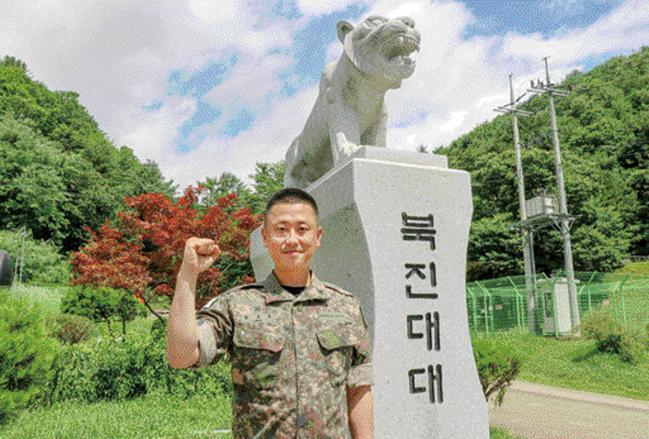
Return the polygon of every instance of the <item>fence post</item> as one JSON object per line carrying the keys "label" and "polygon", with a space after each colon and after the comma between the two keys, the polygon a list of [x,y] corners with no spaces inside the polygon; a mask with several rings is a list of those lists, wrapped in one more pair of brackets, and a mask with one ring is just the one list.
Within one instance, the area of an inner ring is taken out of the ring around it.
{"label": "fence post", "polygon": [[[559,271],[554,279],[552,283],[552,287],[551,291],[553,306],[553,314],[554,330],[554,334],[555,338],[559,338],[558,325],[558,316],[557,303],[556,290],[555,286],[561,276],[561,273],[566,273]],[[566,279],[567,282],[567,276]]]}
{"label": "fence post", "polygon": [[[547,314],[546,303],[545,293],[544,290],[541,290],[541,294],[538,295],[539,299],[540,297],[542,312],[542,321],[536,323],[540,323],[539,325],[541,329],[541,333],[544,335],[546,334],[545,323],[545,319]],[[547,287],[549,280],[545,274],[546,273],[541,273],[541,275]]]}
{"label": "fence post", "polygon": [[519,330],[519,334],[523,332],[522,325],[526,324],[525,323],[522,314],[521,304],[520,301],[522,298],[515,283],[510,276],[507,276],[508,281],[509,281],[514,289],[515,295],[516,312],[517,326]]}
{"label": "fence post", "polygon": [[588,306],[588,311],[592,313],[592,303],[590,286],[593,280],[597,273],[597,271],[593,272],[592,272],[591,276],[586,284],[581,288],[580,292],[585,288],[587,288]]}
{"label": "fence post", "polygon": [[483,302],[485,313],[485,327],[486,335],[489,335],[489,307],[491,303],[491,295],[488,290],[484,287],[482,285],[479,281],[475,282],[483,293]]}
{"label": "fence post", "polygon": [[624,327],[625,326],[626,328],[627,324],[627,316],[625,306],[624,296],[623,289],[624,284],[626,283],[629,277],[629,274],[626,274],[623,279],[620,283],[618,289],[619,287],[619,292],[621,309]]}
{"label": "fence post", "polygon": [[480,332],[478,331],[477,316],[477,309],[476,311],[477,306],[475,296],[470,287],[467,284],[466,290],[470,297],[471,301],[471,315],[473,328],[476,332]]}

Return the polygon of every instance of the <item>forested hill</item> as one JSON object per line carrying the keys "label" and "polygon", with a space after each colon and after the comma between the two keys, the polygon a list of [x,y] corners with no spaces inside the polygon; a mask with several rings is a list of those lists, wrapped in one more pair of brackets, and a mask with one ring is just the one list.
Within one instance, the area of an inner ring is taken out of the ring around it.
{"label": "forested hill", "polygon": [[116,211],[124,208],[123,197],[152,191],[173,195],[175,187],[163,178],[156,163],[152,162],[141,163],[130,148],[123,146],[116,148],[99,128],[96,122],[83,106],[78,103],[78,94],[68,91],[50,91],[42,84],[31,78],[24,63],[12,57],[6,57],[0,61],[0,229],[15,229],[26,226],[37,239],[50,239],[64,250],[76,249],[84,239],[81,226],[86,225],[94,229],[106,218],[112,218]]}
{"label": "forested hill", "polygon": [[[605,270],[617,268],[628,255],[649,255],[649,96],[649,48],[645,47],[628,57],[616,57],[586,73],[572,72],[560,86],[570,92],[569,96],[555,99],[569,213],[579,216],[571,229],[575,268],[580,271]],[[472,177],[474,208],[469,254],[469,278],[476,279],[522,273],[522,254],[519,233],[510,229],[510,225],[519,219],[519,213],[511,116],[503,115],[482,125],[436,152],[448,155],[450,167],[468,170]],[[552,195],[557,195],[554,158],[546,96],[536,96],[521,107],[534,116],[519,119],[527,200],[546,188]],[[535,252],[538,271],[549,272],[563,267],[562,246],[559,233],[552,229],[539,232],[535,240]]]}

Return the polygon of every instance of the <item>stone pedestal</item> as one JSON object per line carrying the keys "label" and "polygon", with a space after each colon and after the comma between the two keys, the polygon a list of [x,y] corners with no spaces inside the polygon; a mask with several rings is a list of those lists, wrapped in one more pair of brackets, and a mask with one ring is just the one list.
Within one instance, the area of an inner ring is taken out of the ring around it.
{"label": "stone pedestal", "polygon": [[[373,339],[374,401],[375,438],[398,438],[489,439],[487,408],[480,386],[470,344],[465,291],[466,252],[472,207],[469,173],[447,168],[446,158],[442,156],[364,146],[345,162],[322,177],[307,189],[318,203],[324,232],[322,244],[311,265],[319,277],[354,293],[361,301]],[[272,262],[263,248],[259,228],[251,237],[251,258],[256,277],[263,280],[272,268]]]}

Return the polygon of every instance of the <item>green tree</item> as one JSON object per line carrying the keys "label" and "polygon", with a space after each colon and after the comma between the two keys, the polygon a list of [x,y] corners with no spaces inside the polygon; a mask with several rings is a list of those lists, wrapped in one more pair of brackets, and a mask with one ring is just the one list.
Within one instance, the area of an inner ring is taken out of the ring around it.
{"label": "green tree", "polygon": [[229,172],[224,172],[217,178],[208,177],[205,181],[197,183],[199,186],[204,188],[204,192],[200,200],[199,207],[203,210],[212,205],[216,204],[219,199],[232,193],[237,195],[236,201],[228,208],[230,212],[243,208],[249,203],[252,193],[246,186],[244,182],[235,175]]}
{"label": "green tree", "polygon": [[54,360],[56,344],[55,340],[47,336],[45,332],[42,317],[44,313],[38,306],[30,304],[27,300],[12,298],[7,290],[0,290],[0,424],[5,423],[18,414],[20,410],[26,407],[29,403],[48,382],[51,376],[51,366]]}
{"label": "green tree", "polygon": [[140,163],[128,146],[116,148],[99,128],[95,120],[78,101],[78,94],[70,91],[51,91],[30,77],[25,63],[12,57],[6,57],[0,61],[0,228],[27,226],[37,239],[51,239],[65,251],[77,249],[84,240],[81,226],[98,227],[107,218],[114,221],[116,212],[124,208],[124,197],[149,192],[157,192],[172,197],[176,189],[172,182],[163,178],[156,164],[152,162]]}
{"label": "green tree", "polygon": [[249,176],[253,181],[253,193],[250,198],[250,208],[252,214],[258,214],[263,212],[267,203],[275,192],[283,188],[283,182],[285,167],[285,161],[280,161],[276,163],[256,163],[255,173]]}
{"label": "green tree", "polygon": [[[556,100],[556,105],[569,213],[576,216],[572,231],[575,269],[580,270],[610,270],[619,267],[628,254],[649,254],[649,172],[646,167],[649,162],[649,61],[649,48],[642,48],[639,52],[627,57],[614,58],[586,73],[572,72],[560,86],[571,91],[570,96]],[[472,176],[474,211],[469,253],[469,273],[474,279],[520,273],[521,245],[509,245],[520,240],[519,235],[506,229],[520,219],[510,116],[504,115],[481,125],[437,152],[448,156],[450,167],[468,170]],[[523,149],[522,153],[527,200],[544,191],[556,197],[556,186],[554,156],[546,96],[536,96],[522,106],[533,115],[519,120]],[[561,238],[555,227],[549,227],[535,234],[536,270],[548,272],[564,267]]]}
{"label": "green tree", "polygon": [[65,313],[77,315],[88,318],[96,322],[105,322],[111,335],[113,334],[111,323],[112,319],[117,319],[121,321],[122,325],[122,336],[126,337],[126,323],[133,320],[139,316],[145,316],[147,312],[143,305],[127,290],[104,287],[97,287],[89,285],[69,287],[61,301],[61,311]]}

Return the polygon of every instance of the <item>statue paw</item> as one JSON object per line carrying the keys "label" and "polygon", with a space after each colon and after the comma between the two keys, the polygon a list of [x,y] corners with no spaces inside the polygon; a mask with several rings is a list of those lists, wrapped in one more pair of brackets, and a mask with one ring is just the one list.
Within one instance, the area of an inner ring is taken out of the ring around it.
{"label": "statue paw", "polygon": [[348,141],[344,133],[340,131],[336,136],[336,145],[341,158],[349,157],[353,153],[360,148],[361,145],[358,145],[352,142]]}

